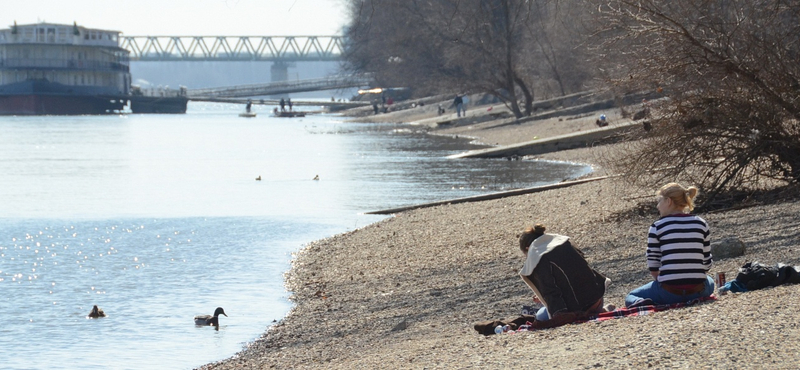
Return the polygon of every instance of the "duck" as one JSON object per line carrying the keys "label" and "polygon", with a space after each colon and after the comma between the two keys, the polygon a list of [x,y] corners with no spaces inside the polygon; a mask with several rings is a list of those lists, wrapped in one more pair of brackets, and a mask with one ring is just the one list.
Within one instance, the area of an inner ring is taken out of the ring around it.
{"label": "duck", "polygon": [[106,315],[102,309],[101,309],[96,305],[94,305],[92,311],[89,313],[88,317],[91,318],[95,318],[106,317]]}
{"label": "duck", "polygon": [[261,176],[260,175],[254,180],[258,181],[261,181]]}
{"label": "duck", "polygon": [[319,179],[319,175],[316,175],[313,179],[313,180],[318,181]]}
{"label": "duck", "polygon": [[199,315],[194,317],[194,321],[196,325],[209,326],[219,326],[219,318],[218,318],[220,314],[227,316],[222,307],[217,307],[213,315]]}

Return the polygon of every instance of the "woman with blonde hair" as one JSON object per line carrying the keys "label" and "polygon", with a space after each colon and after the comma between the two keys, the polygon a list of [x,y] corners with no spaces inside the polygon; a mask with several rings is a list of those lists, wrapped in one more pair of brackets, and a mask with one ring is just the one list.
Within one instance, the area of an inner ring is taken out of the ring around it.
{"label": "woman with blonde hair", "polygon": [[685,302],[698,298],[710,296],[714,290],[714,281],[707,274],[712,264],[709,226],[703,218],[689,213],[694,209],[694,200],[699,190],[693,186],[686,188],[677,183],[668,183],[657,191],[657,208],[661,217],[651,225],[648,232],[646,254],[647,266],[654,280],[632,291],[625,299],[625,305],[629,307],[652,304],[669,304]]}

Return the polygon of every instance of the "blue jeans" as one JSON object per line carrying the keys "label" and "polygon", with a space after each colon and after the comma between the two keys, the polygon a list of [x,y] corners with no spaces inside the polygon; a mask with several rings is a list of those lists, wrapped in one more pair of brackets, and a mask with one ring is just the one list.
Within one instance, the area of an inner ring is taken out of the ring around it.
{"label": "blue jeans", "polygon": [[634,304],[637,300],[649,298],[656,304],[670,304],[686,302],[697,298],[710,296],[714,291],[715,286],[714,282],[710,276],[706,276],[705,288],[701,292],[688,295],[678,295],[668,292],[662,288],[661,283],[654,281],[633,290],[625,299],[625,306],[629,307]]}
{"label": "blue jeans", "polygon": [[537,312],[535,315],[537,321],[545,321],[550,319],[550,317],[549,313],[546,308],[547,307],[541,307]]}

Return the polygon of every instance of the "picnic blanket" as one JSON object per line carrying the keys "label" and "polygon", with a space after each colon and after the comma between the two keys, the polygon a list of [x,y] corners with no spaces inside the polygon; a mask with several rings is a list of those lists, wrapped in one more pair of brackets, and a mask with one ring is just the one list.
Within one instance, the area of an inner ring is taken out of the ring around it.
{"label": "picnic blanket", "polygon": [[[718,298],[713,294],[708,297],[702,297],[685,302],[672,304],[654,305],[645,305],[628,308],[619,308],[612,311],[595,314],[591,316],[573,321],[572,324],[591,322],[598,322],[626,317],[639,316],[648,315],[655,312],[664,311],[671,309],[686,307],[709,301],[714,301]],[[510,332],[533,331],[542,329],[537,327],[531,322],[527,322],[518,327],[515,331],[508,331]]]}
{"label": "picnic blanket", "polygon": [[613,311],[600,313],[592,316],[585,320],[577,321],[580,322],[586,322],[590,321],[599,322],[618,318],[634,316],[641,316],[651,314],[651,313],[690,306],[707,301],[713,301],[718,298],[713,294],[708,297],[702,297],[685,302],[672,304],[656,305],[646,305],[628,308],[619,308]]}
{"label": "picnic blanket", "polygon": [[490,335],[495,334],[495,328],[500,325],[506,329],[502,332],[506,334],[527,331],[533,331],[560,326],[566,324],[575,324],[589,322],[598,322],[625,317],[640,316],[648,315],[652,313],[672,309],[686,307],[709,301],[714,301],[718,298],[713,294],[708,297],[702,297],[685,302],[673,304],[653,305],[644,305],[628,308],[619,308],[613,311],[594,314],[588,317],[575,315],[575,319],[568,322],[563,321],[552,325],[545,325],[551,323],[551,320],[536,322],[534,315],[524,314],[520,317],[480,322],[474,325],[475,330],[484,335]]}

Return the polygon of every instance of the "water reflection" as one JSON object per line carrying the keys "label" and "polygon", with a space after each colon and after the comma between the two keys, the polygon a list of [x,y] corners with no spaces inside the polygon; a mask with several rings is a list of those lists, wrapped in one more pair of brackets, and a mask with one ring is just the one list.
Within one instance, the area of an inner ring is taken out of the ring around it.
{"label": "water reflection", "polygon": [[[172,116],[3,118],[0,123],[0,250],[0,310],[6,319],[0,330],[0,362],[6,368],[189,368],[231,356],[290,310],[282,279],[292,255],[306,243],[360,227],[385,218],[360,212],[531,186],[580,175],[587,167],[542,162],[446,159],[447,155],[474,148],[461,139],[432,137],[412,130],[395,130],[398,126],[341,123],[325,116],[297,121],[261,119],[241,120],[214,112]],[[216,306],[230,307],[236,313],[210,334],[204,327],[193,331],[187,318]],[[95,304],[109,314],[104,320],[86,320]],[[103,352],[84,347],[84,343],[96,343],[102,337]]]}

